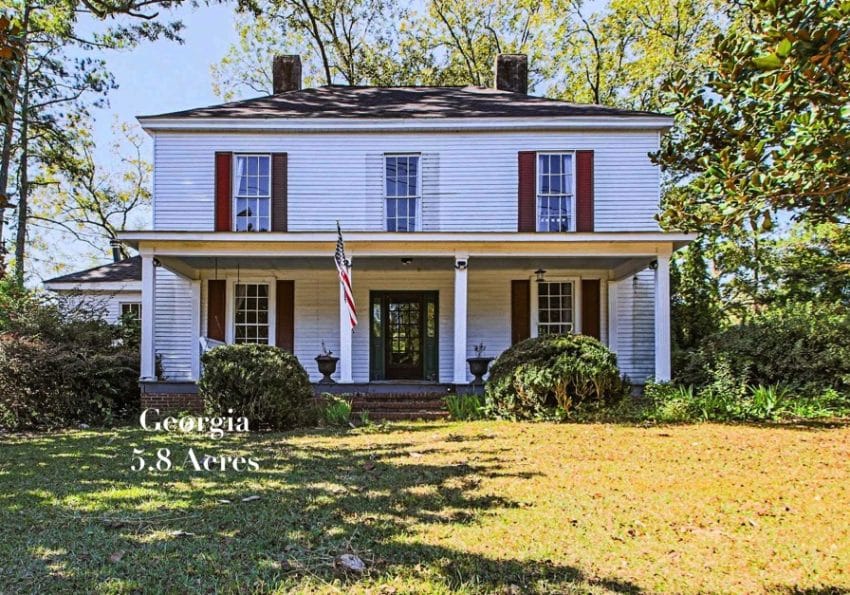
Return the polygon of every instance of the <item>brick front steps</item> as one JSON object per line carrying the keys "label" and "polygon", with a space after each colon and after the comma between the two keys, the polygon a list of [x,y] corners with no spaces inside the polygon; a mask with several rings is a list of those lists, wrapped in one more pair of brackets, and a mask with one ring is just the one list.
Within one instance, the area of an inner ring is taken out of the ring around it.
{"label": "brick front steps", "polygon": [[376,421],[385,420],[431,420],[444,419],[448,417],[448,413],[441,395],[427,392],[425,393],[404,393],[356,394],[352,396],[352,410],[355,417],[365,411],[368,415],[368,419]]}

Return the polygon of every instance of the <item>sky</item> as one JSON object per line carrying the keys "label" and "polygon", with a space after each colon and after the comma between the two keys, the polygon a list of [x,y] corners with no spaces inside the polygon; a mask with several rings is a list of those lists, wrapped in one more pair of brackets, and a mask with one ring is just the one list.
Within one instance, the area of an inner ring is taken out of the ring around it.
{"label": "sky", "polygon": [[[163,40],[145,43],[131,50],[105,52],[101,55],[114,75],[118,87],[108,94],[108,106],[92,110],[94,139],[97,147],[95,157],[107,168],[116,167],[116,160],[111,151],[115,136],[113,129],[115,122],[135,122],[135,116],[174,111],[218,103],[220,99],[212,93],[210,66],[222,58],[231,44],[236,42],[233,5],[228,3],[195,8],[183,7],[162,15],[170,14],[184,23],[185,27],[182,33],[184,44]],[[59,273],[58,264],[66,272],[109,262],[108,256],[93,261],[90,249],[84,245],[68,244],[68,237],[44,238],[58,248],[33,259],[34,283]],[[145,158],[152,162],[152,144],[146,135]]]}

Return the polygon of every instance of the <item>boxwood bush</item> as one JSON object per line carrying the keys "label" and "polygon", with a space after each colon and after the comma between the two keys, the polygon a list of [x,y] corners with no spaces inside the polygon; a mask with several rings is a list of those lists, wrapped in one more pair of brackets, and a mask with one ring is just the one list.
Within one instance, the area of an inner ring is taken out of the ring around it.
{"label": "boxwood bush", "polygon": [[231,408],[234,416],[244,416],[248,418],[251,429],[290,429],[315,422],[316,411],[313,402],[313,389],[307,373],[294,355],[282,349],[266,345],[241,344],[216,347],[202,355],[203,373],[198,387],[207,413],[211,415],[226,415]]}
{"label": "boxwood bush", "polygon": [[574,408],[588,408],[614,405],[630,392],[628,384],[620,375],[615,355],[597,340],[586,336],[569,334],[565,335],[551,335],[528,339],[514,345],[502,353],[492,365],[485,393],[487,412],[497,417],[516,419],[526,419],[544,416],[554,411],[568,413]]}

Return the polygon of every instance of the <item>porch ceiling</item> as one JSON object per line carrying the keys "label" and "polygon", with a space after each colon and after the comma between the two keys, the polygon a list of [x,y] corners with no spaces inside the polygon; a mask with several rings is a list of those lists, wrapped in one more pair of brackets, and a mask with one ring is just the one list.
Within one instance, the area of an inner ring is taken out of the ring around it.
{"label": "porch ceiling", "polygon": [[[334,270],[335,266],[331,256],[321,257],[282,256],[278,257],[231,256],[225,257],[197,256],[169,256],[166,260],[177,259],[193,269],[235,269],[235,267],[268,270],[280,269],[297,270]],[[592,256],[546,257],[498,257],[476,256],[469,259],[469,267],[470,271],[479,270],[519,269],[558,268],[605,270],[615,268],[631,258],[625,257],[596,257]],[[354,261],[354,268],[362,270],[395,271],[440,270],[451,270],[454,263],[454,257],[379,257],[359,256]],[[644,259],[647,265],[652,261],[651,256]]]}
{"label": "porch ceiling", "polygon": [[[609,271],[610,278],[619,279],[644,269],[651,264],[656,257],[627,255],[618,257],[604,256],[547,256],[525,257],[493,256],[474,256],[469,258],[469,271],[473,274],[477,271],[491,271],[508,269],[534,271],[538,269],[555,270],[582,270]],[[157,257],[165,267],[186,277],[195,279],[200,278],[201,272],[216,270],[223,271],[239,269],[243,271],[307,270],[318,271],[322,270],[335,271],[335,266],[331,255],[319,257],[292,256],[258,257],[250,255],[231,256],[162,255]],[[401,274],[411,274],[423,271],[453,271],[454,257],[410,256],[357,256],[354,260],[354,271],[383,271]]]}

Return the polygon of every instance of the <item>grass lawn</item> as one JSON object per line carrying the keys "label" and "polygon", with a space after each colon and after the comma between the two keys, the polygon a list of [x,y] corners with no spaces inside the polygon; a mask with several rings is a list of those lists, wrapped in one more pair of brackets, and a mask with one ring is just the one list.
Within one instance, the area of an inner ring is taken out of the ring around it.
{"label": "grass lawn", "polygon": [[[133,429],[0,437],[0,592],[171,592],[366,591],[374,593],[433,592],[727,592],[842,593],[850,589],[850,425],[768,427],[716,425],[653,427],[476,422],[403,424],[352,432],[323,431],[221,438],[146,433]],[[151,451],[168,446],[178,467],[190,446],[199,454],[248,454],[260,462],[259,472],[130,471],[133,446]],[[336,555],[353,552],[368,565],[364,575],[347,575],[333,566]],[[260,500],[241,502],[253,494]]]}

